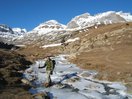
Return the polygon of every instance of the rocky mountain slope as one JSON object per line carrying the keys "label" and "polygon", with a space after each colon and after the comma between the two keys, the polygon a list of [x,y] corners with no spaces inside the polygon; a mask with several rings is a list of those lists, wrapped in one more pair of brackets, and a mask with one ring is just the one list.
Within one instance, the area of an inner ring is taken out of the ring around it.
{"label": "rocky mountain slope", "polygon": [[55,20],[50,20],[46,22],[42,23],[38,26],[33,29],[33,30],[28,32],[24,29],[16,28],[11,29],[11,28],[5,25],[0,25],[0,37],[2,41],[8,42],[16,44],[33,44],[38,46],[46,44],[51,44],[49,43],[56,42],[54,43],[60,42],[62,37],[68,38],[71,37],[72,33],[76,31],[80,30],[80,32],[82,32],[81,30],[88,31],[88,28],[92,27],[96,28],[95,29],[99,27],[97,26],[111,24],[117,23],[128,22],[132,21],[132,15],[129,13],[117,12],[113,11],[109,11],[107,12],[101,13],[93,16],[88,13],[85,13],[81,15],[77,16],[70,21],[67,25],[64,25],[60,23]]}
{"label": "rocky mountain slope", "polygon": [[70,21],[67,25],[67,28],[82,28],[87,26],[88,27],[95,26],[96,25],[97,26],[101,24],[110,24],[114,23],[125,22],[126,20],[122,17],[119,15],[115,13],[117,12],[110,11],[108,12],[107,12],[95,15],[96,16],[92,16],[88,13],[87,13],[77,16]]}
{"label": "rocky mountain slope", "polygon": [[16,41],[16,42],[22,44],[20,43],[29,44],[34,44],[41,45],[47,42],[48,44],[48,42],[53,40],[59,35],[65,35],[66,30],[65,32],[65,30],[66,26],[57,22],[58,21],[53,20],[49,20],[49,21],[43,23],[38,26],[31,31],[28,32],[17,40]]}
{"label": "rocky mountain slope", "polygon": [[0,41],[4,41],[6,43],[13,43],[16,38],[20,36],[25,34],[26,32],[26,30],[24,29],[17,28],[13,28],[13,29],[6,25],[1,24],[0,27]]}
{"label": "rocky mountain slope", "polygon": [[64,25],[54,20],[50,20],[41,24],[35,28],[31,31],[30,31],[17,40],[16,39],[16,43],[22,44],[20,43],[28,44],[41,45],[47,44],[51,44],[53,42],[58,43],[56,42],[60,42],[60,40],[62,37],[66,37],[66,39],[71,36],[73,32],[80,30],[80,32],[82,32],[81,30],[88,31],[88,28],[92,27],[96,28],[95,29],[99,27],[97,26],[104,25],[118,23],[128,22],[132,21],[132,17],[129,13],[117,12],[113,11],[109,11],[107,12],[101,13],[93,16],[88,13],[85,13],[81,15],[77,16],[70,21],[67,25]]}

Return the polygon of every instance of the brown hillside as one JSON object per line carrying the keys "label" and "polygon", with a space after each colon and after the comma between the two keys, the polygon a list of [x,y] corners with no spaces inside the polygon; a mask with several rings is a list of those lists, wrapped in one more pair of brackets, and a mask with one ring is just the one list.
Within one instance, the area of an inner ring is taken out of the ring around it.
{"label": "brown hillside", "polygon": [[[72,62],[78,65],[79,67],[90,70],[96,70],[100,73],[96,76],[96,78],[105,80],[116,81],[120,81],[124,82],[128,86],[128,90],[131,91],[132,89],[132,41],[132,23],[117,23],[119,24],[105,25],[106,26],[103,25],[99,26],[96,30],[94,27],[88,28],[88,30],[84,32],[82,32],[76,31],[69,36],[70,38],[74,38],[78,37],[81,39],[80,40],[70,43],[69,42],[67,46],[62,46],[50,48],[43,49],[35,46],[33,47],[30,46],[25,49],[22,49],[17,52],[24,54],[29,58],[32,59],[44,58],[47,55],[49,54],[54,55],[62,53],[71,55],[70,59],[71,61]],[[80,31],[84,31],[86,29],[84,29]]]}

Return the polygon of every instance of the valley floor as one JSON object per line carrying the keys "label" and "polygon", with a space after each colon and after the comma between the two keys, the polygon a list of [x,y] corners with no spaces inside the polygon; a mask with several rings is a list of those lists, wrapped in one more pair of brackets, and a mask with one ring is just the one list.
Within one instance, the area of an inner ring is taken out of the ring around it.
{"label": "valley floor", "polygon": [[36,88],[29,89],[32,94],[47,92],[50,97],[50,99],[74,99],[72,98],[81,99],[131,99],[132,97],[132,95],[127,94],[126,91],[127,90],[125,86],[122,83],[118,82],[112,82],[100,80],[98,80],[94,78],[97,74],[97,71],[93,70],[86,70],[78,68],[75,64],[72,64],[70,63],[64,58],[68,56],[66,55],[60,55],[52,58],[55,59],[57,63],[53,74],[51,77],[53,82],[54,82],[53,86],[46,88],[45,88],[43,84],[44,84],[46,75],[45,69],[40,69],[37,67],[42,66],[43,66],[44,62],[44,60],[40,60],[36,61],[36,63],[30,66],[30,68],[26,70],[25,74],[24,72],[26,78],[30,80],[31,79],[35,77],[36,79],[32,82]]}
{"label": "valley floor", "polygon": [[[56,46],[48,48],[40,48],[40,46],[35,46],[35,44],[30,46],[27,46],[27,48],[23,48],[18,50],[18,53],[25,55],[28,59],[34,62],[39,59],[44,59],[47,55],[51,55],[56,56],[62,54],[70,54],[69,59],[70,62],[75,64],[79,67],[86,70],[95,70],[99,73],[94,77],[97,79],[102,80],[113,81],[122,82],[127,88],[127,93],[128,91],[131,95],[132,93],[132,46],[132,23],[121,23],[119,24],[115,24],[103,26],[98,27],[97,29],[93,28],[90,28],[89,31],[83,32],[84,33],[77,31],[72,35],[73,40],[74,38],[78,38],[80,39],[75,42],[69,43],[65,48],[62,46]],[[41,47],[43,46],[45,45],[41,45]],[[47,45],[49,44],[44,44]]]}

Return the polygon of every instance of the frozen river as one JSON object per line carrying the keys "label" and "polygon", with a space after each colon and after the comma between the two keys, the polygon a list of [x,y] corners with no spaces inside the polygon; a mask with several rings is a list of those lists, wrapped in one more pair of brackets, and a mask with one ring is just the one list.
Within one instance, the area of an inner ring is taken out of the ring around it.
{"label": "frozen river", "polygon": [[44,62],[45,62],[44,60],[40,60],[36,61],[36,63],[30,66],[30,68],[26,70],[24,74],[26,78],[30,80],[34,78],[36,78],[32,83],[37,87],[35,88],[30,89],[30,92],[34,94],[36,93],[43,92],[49,92],[50,98],[53,99],[75,99],[73,98],[80,99],[132,99],[132,95],[126,93],[126,88],[122,83],[118,82],[101,81],[99,80],[94,79],[94,76],[98,73],[95,71],[90,71],[83,70],[79,68],[74,64],[69,63],[65,57],[68,55],[60,55],[52,58],[56,60],[56,66],[52,76],[51,74],[51,78],[52,80],[55,84],[53,86],[46,88],[42,85],[44,84],[46,75],[45,68],[41,69],[38,68],[38,66],[43,66]]}

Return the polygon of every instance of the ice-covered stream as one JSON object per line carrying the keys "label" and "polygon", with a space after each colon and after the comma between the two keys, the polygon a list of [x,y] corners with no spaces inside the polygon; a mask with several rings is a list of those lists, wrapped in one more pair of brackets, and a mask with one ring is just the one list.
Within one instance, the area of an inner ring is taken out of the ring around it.
{"label": "ice-covered stream", "polygon": [[126,92],[126,88],[122,83],[116,82],[101,81],[94,79],[94,76],[98,73],[95,71],[90,71],[83,70],[79,68],[74,64],[69,63],[67,60],[66,58],[65,60],[66,55],[60,55],[53,58],[56,60],[56,66],[53,75],[51,75],[51,78],[54,83],[55,83],[53,86],[46,88],[42,85],[45,81],[46,74],[45,72],[45,68],[41,69],[38,68],[38,66],[43,66],[44,62],[44,60],[40,60],[36,61],[36,63],[30,66],[30,68],[26,70],[24,74],[27,79],[31,80],[35,78],[36,79],[32,82],[36,87],[29,90],[33,94],[41,92],[49,92],[50,98],[53,99],[75,99],[73,98],[80,99],[132,99],[132,95],[127,94]]}

